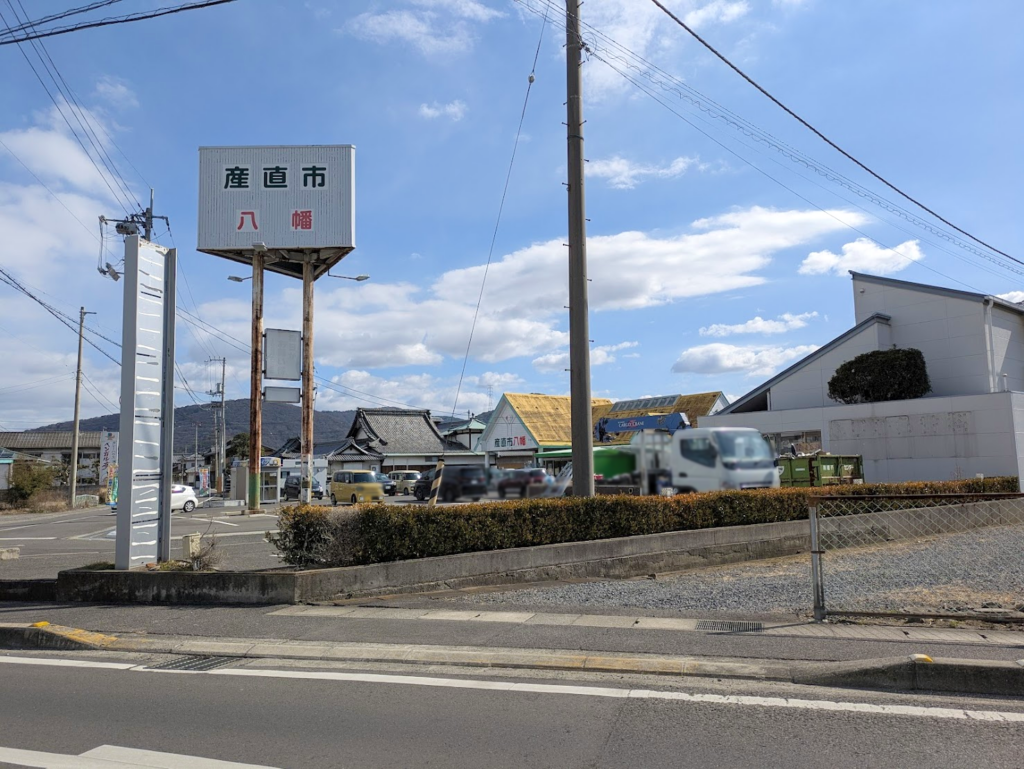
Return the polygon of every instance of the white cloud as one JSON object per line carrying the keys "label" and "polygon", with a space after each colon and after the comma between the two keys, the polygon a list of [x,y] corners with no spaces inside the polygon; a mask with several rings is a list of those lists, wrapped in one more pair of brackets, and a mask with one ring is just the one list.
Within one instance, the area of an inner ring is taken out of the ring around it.
{"label": "white cloud", "polygon": [[[765,279],[755,273],[769,264],[774,253],[804,244],[843,227],[833,216],[864,224],[866,217],[853,211],[779,211],[756,207],[694,222],[698,232],[660,239],[638,231],[588,237],[588,273],[591,278],[589,302],[593,310],[634,309],[665,304],[677,299],[725,292],[762,284]],[[484,303],[511,318],[532,317],[561,313],[568,296],[564,238],[560,237],[520,249],[490,264]],[[446,272],[433,286],[435,297],[456,302],[478,293],[484,268],[480,265]]]}
{"label": "white cloud", "polygon": [[[603,365],[615,362],[616,358],[614,352],[638,346],[639,342],[631,341],[613,345],[597,346],[590,349],[590,363],[591,367]],[[534,359],[532,363],[537,370],[543,372],[554,372],[563,371],[569,368],[569,353],[566,351],[547,354]]]}
{"label": "white cloud", "polygon": [[883,248],[867,238],[858,238],[855,242],[844,244],[841,256],[826,250],[810,253],[800,266],[798,272],[802,274],[823,274],[831,272],[844,277],[850,270],[879,275],[895,273],[924,258],[917,240],[907,241],[891,249]]}
{"label": "white cloud", "polygon": [[446,104],[440,104],[435,101],[431,106],[425,103],[420,105],[418,112],[420,116],[426,119],[435,119],[443,116],[447,117],[456,122],[461,120],[464,116],[467,110],[466,104],[460,100],[455,100]]}
{"label": "white cloud", "polygon": [[414,9],[391,10],[381,13],[365,12],[355,17],[339,30],[359,38],[380,44],[396,42],[410,45],[426,56],[466,53],[471,50],[475,41],[474,25],[486,23],[506,14],[474,0],[414,0]]}
{"label": "white cloud", "polygon": [[[352,369],[330,379],[335,388],[322,383],[318,384],[317,399],[317,408],[327,410],[344,410],[375,405],[380,406],[426,408],[436,415],[451,415],[458,382],[456,378],[439,378],[425,373],[384,378],[364,370]],[[459,395],[456,416],[465,416],[467,412],[479,413],[487,409],[488,399],[486,392],[473,391],[464,386]]]}
{"label": "white cloud", "polygon": [[1024,303],[1024,291],[1013,291],[1006,293],[997,295],[998,298],[1017,304]]}
{"label": "white cloud", "polygon": [[774,374],[785,365],[809,354],[819,348],[814,345],[802,345],[789,348],[777,347],[737,346],[719,343],[715,343],[685,349],[673,366],[672,371],[679,373],[714,374],[743,373],[749,376]]}
{"label": "white cloud", "polygon": [[711,23],[729,23],[745,15],[749,10],[749,5],[743,0],[734,1],[726,0],[713,0],[712,2],[686,13],[683,19],[688,26],[698,28]]}
{"label": "white cloud", "polygon": [[759,316],[740,324],[713,324],[709,326],[700,328],[699,333],[702,336],[723,337],[735,334],[777,334],[805,327],[809,319],[818,317],[817,311],[796,315],[789,313],[785,313],[774,320],[765,320]]}
{"label": "white cloud", "polygon": [[699,163],[699,159],[695,157],[678,157],[666,166],[635,163],[619,156],[614,156],[607,159],[595,159],[586,164],[586,174],[591,177],[608,179],[611,187],[617,189],[633,189],[640,182],[648,178],[667,179],[675,178],[682,175],[692,166]]}
{"label": "white cloud", "polygon": [[138,98],[135,93],[123,79],[111,76],[105,76],[96,83],[95,90],[95,96],[110,105],[119,109],[130,108],[135,108],[139,106]]}

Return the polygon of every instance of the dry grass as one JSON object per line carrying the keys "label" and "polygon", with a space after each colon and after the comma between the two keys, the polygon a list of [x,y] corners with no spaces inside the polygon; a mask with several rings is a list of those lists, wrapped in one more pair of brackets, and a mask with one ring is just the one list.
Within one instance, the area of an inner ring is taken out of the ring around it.
{"label": "dry grass", "polygon": [[29,501],[22,506],[16,507],[6,502],[0,502],[0,516],[5,515],[62,512],[70,509],[68,498],[69,493],[67,489],[48,489],[36,493]]}

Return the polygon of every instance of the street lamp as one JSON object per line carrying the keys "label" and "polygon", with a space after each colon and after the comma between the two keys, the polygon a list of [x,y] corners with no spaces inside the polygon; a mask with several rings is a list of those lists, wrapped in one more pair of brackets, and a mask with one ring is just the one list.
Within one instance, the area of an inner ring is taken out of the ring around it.
{"label": "street lamp", "polygon": [[242,277],[231,275],[233,276],[228,276],[228,280],[239,283],[241,283],[247,280],[251,280],[251,276]]}
{"label": "street lamp", "polygon": [[332,278],[347,279],[355,281],[360,282],[367,280],[371,277],[366,274],[361,274],[357,276],[332,275],[328,272],[327,276]]}

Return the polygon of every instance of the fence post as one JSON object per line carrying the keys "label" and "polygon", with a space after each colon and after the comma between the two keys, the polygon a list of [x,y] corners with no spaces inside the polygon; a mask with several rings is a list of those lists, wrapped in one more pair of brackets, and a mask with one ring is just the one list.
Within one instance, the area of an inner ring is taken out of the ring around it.
{"label": "fence post", "polygon": [[820,546],[820,540],[818,526],[818,500],[813,498],[809,500],[809,513],[811,548],[811,571],[813,602],[813,615],[815,621],[820,622],[824,620],[826,615],[820,557],[822,552]]}

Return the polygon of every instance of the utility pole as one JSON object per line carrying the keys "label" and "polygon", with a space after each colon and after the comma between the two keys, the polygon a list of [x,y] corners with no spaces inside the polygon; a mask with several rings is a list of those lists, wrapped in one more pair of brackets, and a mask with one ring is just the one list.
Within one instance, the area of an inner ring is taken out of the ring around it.
{"label": "utility pole", "polygon": [[145,240],[152,242],[153,217],[154,203],[154,191],[151,187],[150,194],[150,204],[144,213],[144,236]]}
{"label": "utility pole", "polygon": [[198,429],[199,423],[194,421],[195,436],[194,439],[194,469],[196,477],[196,483],[198,484],[199,475],[198,452]]}
{"label": "utility pole", "polygon": [[249,512],[258,513],[260,509],[261,485],[262,409],[263,321],[263,283],[266,246],[261,249],[254,249],[252,259],[253,268],[252,283],[252,325],[251,350],[250,427],[248,507]]}
{"label": "utility pole", "polygon": [[[226,427],[225,402],[226,358],[211,358],[209,362],[215,362],[219,360],[222,364],[222,374],[219,386],[208,393],[212,396],[220,396],[220,402],[211,404],[214,410],[215,444],[216,458],[215,462],[216,480],[215,491],[221,494],[224,490],[223,476],[226,471]],[[218,408],[220,413],[219,419],[216,415]]]}
{"label": "utility pole", "polygon": [[74,408],[72,445],[71,452],[71,466],[69,475],[70,503],[71,509],[75,507],[77,492],[77,479],[79,444],[80,396],[82,377],[84,319],[86,315],[95,313],[86,311],[84,307],[80,307],[80,316],[78,346]]}
{"label": "utility pole", "polygon": [[567,129],[568,190],[569,294],[571,416],[571,447],[573,467],[573,494],[578,497],[594,496],[592,414],[589,343],[589,319],[584,182],[583,130],[581,80],[581,41],[579,17],[580,0],[566,0]]}

